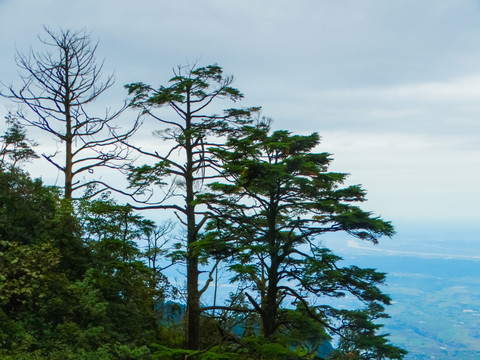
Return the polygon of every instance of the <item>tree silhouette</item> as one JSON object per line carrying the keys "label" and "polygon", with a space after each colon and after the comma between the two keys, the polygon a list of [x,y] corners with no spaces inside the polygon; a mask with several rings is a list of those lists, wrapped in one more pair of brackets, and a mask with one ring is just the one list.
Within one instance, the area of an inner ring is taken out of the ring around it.
{"label": "tree silhouette", "polygon": [[40,39],[48,50],[36,52],[32,50],[27,54],[17,52],[16,61],[21,73],[21,85],[17,87],[10,85],[0,94],[22,105],[15,115],[21,121],[52,135],[59,142],[64,144],[64,162],[58,159],[59,151],[52,154],[43,154],[44,158],[64,174],[65,179],[64,192],[65,198],[72,198],[72,193],[87,185],[75,179],[80,175],[89,172],[100,166],[122,166],[112,164],[116,161],[123,161],[126,157],[126,150],[119,147],[119,140],[129,138],[138,127],[138,123],[122,134],[116,134],[112,121],[121,113],[122,109],[111,114],[107,110],[103,116],[90,115],[89,106],[113,84],[113,75],[109,75],[102,81],[103,63],[97,64],[95,57],[97,45],[92,43],[88,34],[84,31],[63,30],[57,33],[45,28],[46,36]]}

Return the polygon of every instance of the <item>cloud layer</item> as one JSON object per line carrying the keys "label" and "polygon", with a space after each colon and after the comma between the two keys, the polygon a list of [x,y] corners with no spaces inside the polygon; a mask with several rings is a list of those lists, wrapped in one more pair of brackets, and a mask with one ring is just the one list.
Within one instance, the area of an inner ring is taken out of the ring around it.
{"label": "cloud layer", "polygon": [[[352,173],[351,182],[365,184],[371,201],[364,206],[393,221],[423,218],[454,222],[467,219],[472,222],[479,221],[480,145],[480,6],[478,1],[468,0],[459,1],[439,0],[393,2],[378,0],[341,0],[333,2],[308,0],[297,2],[278,0],[230,2],[222,0],[188,1],[132,1],[101,2],[90,0],[67,2],[56,0],[2,0],[0,4],[0,64],[0,80],[10,84],[17,76],[13,58],[16,47],[22,52],[38,46],[37,35],[42,32],[42,25],[57,28],[86,29],[100,39],[99,59],[106,58],[105,71],[115,71],[117,83],[104,99],[106,105],[114,107],[125,98],[124,84],[140,80],[153,85],[166,84],[174,65],[196,62],[203,64],[218,63],[237,78],[236,85],[247,95],[243,105],[263,105],[265,115],[274,118],[276,127],[305,133],[318,131],[324,138],[322,149],[335,155],[334,169]],[[6,100],[1,100],[0,115],[5,114],[8,108]],[[42,174],[54,178],[57,174]]]}

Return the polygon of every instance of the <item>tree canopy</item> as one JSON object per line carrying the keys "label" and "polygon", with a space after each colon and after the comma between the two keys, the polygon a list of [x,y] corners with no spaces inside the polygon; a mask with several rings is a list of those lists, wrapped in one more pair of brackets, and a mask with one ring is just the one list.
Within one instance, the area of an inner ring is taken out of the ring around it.
{"label": "tree canopy", "polygon": [[[347,174],[328,172],[331,154],[311,152],[319,143],[319,134],[293,135],[287,131],[270,131],[269,123],[264,121],[254,126],[246,126],[228,140],[226,148],[216,150],[217,157],[222,160],[226,182],[216,182],[211,185],[214,192],[205,197],[213,214],[208,237],[212,251],[220,258],[225,257],[233,274],[232,281],[240,282],[252,311],[258,315],[261,334],[267,339],[277,342],[295,329],[302,329],[307,318],[319,324],[318,339],[325,339],[325,333],[342,338],[344,343],[359,342],[360,335],[368,333],[372,341],[359,350],[359,355],[368,350],[378,356],[377,341],[383,344],[383,335],[376,335],[377,326],[371,321],[383,315],[383,305],[388,305],[391,300],[376,287],[384,281],[386,275],[371,269],[361,269],[355,266],[345,267],[338,265],[340,258],[322,245],[322,237],[333,232],[343,231],[353,236],[376,243],[381,235],[392,236],[394,231],[391,224],[362,210],[355,203],[365,200],[365,193],[360,186],[341,187]],[[341,311],[333,306],[317,301],[322,298],[339,298],[347,295],[355,297],[367,308],[363,312],[353,313]],[[352,333],[345,332],[344,328],[351,315],[364,316],[364,322]],[[293,338],[288,343],[299,341]]]}
{"label": "tree canopy", "polygon": [[[221,146],[219,137],[228,135],[238,127],[250,122],[251,116],[258,108],[237,109],[229,108],[219,115],[208,110],[222,100],[237,101],[243,97],[239,90],[230,86],[234,78],[223,75],[223,69],[216,65],[201,67],[190,66],[177,68],[169,86],[160,86],[157,90],[142,83],[127,84],[127,90],[133,96],[130,106],[141,109],[142,113],[162,127],[154,132],[160,139],[171,144],[167,152],[146,151],[140,147],[125,143],[139,153],[156,161],[153,165],[145,165],[132,167],[129,177],[131,187],[135,189],[135,199],[141,202],[143,208],[168,209],[173,210],[185,229],[186,234],[184,259],[187,267],[187,332],[188,348],[193,349],[199,348],[200,320],[200,296],[206,287],[199,288],[199,259],[198,242],[201,230],[207,218],[200,208],[204,182],[216,177],[220,171],[210,148]],[[138,194],[144,194],[148,191],[150,195],[146,200],[139,200]],[[173,112],[164,114],[158,112],[166,107]],[[164,194],[156,201],[159,192]],[[182,199],[179,203],[176,198]]]}
{"label": "tree canopy", "polygon": [[[272,130],[271,121],[259,118],[259,107],[231,108],[244,97],[219,65],[177,67],[168,84],[156,88],[140,82],[127,85],[130,107],[139,112],[131,129],[121,135],[110,122],[118,115],[99,117],[88,115],[87,106],[111,86],[112,77],[100,82],[102,67],[95,62],[96,46],[84,32],[46,30],[44,44],[55,51],[18,54],[17,62],[23,71],[21,88],[10,86],[1,94],[31,109],[33,117],[20,110],[6,117],[8,129],[0,139],[0,353],[1,359],[201,359],[402,359],[406,352],[390,343],[381,323],[391,299],[379,289],[387,275],[374,269],[347,265],[325,245],[324,239],[337,232],[376,244],[382,236],[390,237],[395,233],[391,223],[361,208],[367,194],[360,185],[346,185],[347,174],[328,170],[333,155],[319,151],[320,134],[299,135],[287,130]],[[58,162],[53,153],[42,158],[65,174],[64,187],[45,186],[41,179],[33,179],[21,166],[37,157],[23,125],[51,134],[65,145],[65,162]],[[93,176],[86,184],[73,177],[103,165],[122,170],[129,184],[124,190]],[[139,124],[152,121],[157,127],[154,135],[160,140],[154,148],[131,137]],[[103,186],[75,199],[71,192],[93,182]],[[216,296],[222,284],[217,275],[221,267],[233,292]],[[139,212],[147,209],[168,220],[159,225]],[[344,307],[338,303],[344,297],[354,306]],[[213,285],[214,301],[205,296]],[[125,153],[134,155],[135,163],[125,157]]]}

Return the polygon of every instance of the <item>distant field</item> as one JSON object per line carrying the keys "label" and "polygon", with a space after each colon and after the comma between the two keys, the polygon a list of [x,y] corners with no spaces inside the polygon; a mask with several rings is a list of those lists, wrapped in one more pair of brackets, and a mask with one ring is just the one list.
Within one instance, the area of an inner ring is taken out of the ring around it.
{"label": "distant field", "polygon": [[392,342],[408,350],[407,360],[434,359],[438,360],[457,359],[480,359],[480,261],[445,259],[426,259],[418,257],[398,256],[359,256],[350,260],[357,265],[364,267],[373,267],[388,273],[388,283],[383,290],[391,296],[395,303],[386,310],[392,317],[386,324],[386,329],[391,335]]}
{"label": "distant field", "polygon": [[[480,359],[480,261],[436,258],[425,258],[418,256],[406,256],[384,255],[374,251],[348,249],[348,253],[336,252],[345,259],[345,263],[365,268],[370,267],[388,274],[387,283],[382,289],[392,297],[393,305],[385,309],[392,318],[386,320],[384,330],[391,334],[390,339],[392,343],[409,351],[405,360],[449,360],[453,359],[466,360]],[[337,306],[342,302],[348,307],[353,303],[348,299],[318,299],[318,301]],[[232,288],[227,285],[223,285],[220,292],[223,299]],[[464,245],[463,250],[468,251],[468,247]]]}

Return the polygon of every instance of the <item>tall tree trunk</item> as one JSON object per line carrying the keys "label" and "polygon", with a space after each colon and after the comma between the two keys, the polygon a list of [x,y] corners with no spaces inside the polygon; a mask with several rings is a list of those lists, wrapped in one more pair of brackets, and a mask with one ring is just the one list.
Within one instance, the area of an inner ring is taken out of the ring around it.
{"label": "tall tree trunk", "polygon": [[198,349],[199,345],[200,317],[200,307],[198,287],[198,258],[194,255],[192,255],[192,250],[188,249],[187,266],[187,309],[188,315],[187,319],[188,323],[187,340],[189,349],[194,350]]}
{"label": "tall tree trunk", "polygon": [[276,327],[277,313],[278,305],[277,301],[278,289],[278,274],[279,262],[278,253],[279,249],[277,245],[276,216],[277,207],[275,200],[275,193],[270,193],[270,205],[267,216],[269,229],[267,234],[269,250],[270,265],[267,269],[268,282],[265,302],[263,310],[264,312],[262,317],[263,333],[264,337],[267,338],[274,334]]}
{"label": "tall tree trunk", "polygon": [[198,349],[199,345],[200,317],[200,303],[198,285],[198,278],[199,274],[198,269],[198,256],[193,246],[196,240],[195,208],[193,204],[193,179],[189,176],[187,176],[187,194],[186,198],[187,202],[187,241],[188,245],[187,252],[187,327],[187,336],[188,348],[192,350]]}
{"label": "tall tree trunk", "polygon": [[268,272],[268,282],[267,291],[265,299],[265,303],[263,308],[264,314],[263,312],[262,320],[263,336],[266,338],[270,337],[274,333],[276,329],[277,311],[278,306],[277,302],[278,284],[278,265],[276,259],[272,258],[272,263],[270,268]]}
{"label": "tall tree trunk", "polygon": [[187,322],[187,343],[188,349],[195,350],[199,348],[200,316],[200,298],[198,286],[198,278],[199,274],[198,267],[198,255],[193,246],[197,239],[197,227],[195,215],[194,194],[194,159],[192,141],[192,137],[190,133],[191,126],[190,103],[190,94],[187,90],[187,108],[185,138],[186,162],[185,184],[186,188],[186,205],[187,227]]}
{"label": "tall tree trunk", "polygon": [[65,134],[66,150],[66,158],[64,171],[65,179],[65,184],[64,193],[65,199],[71,199],[73,190],[72,191],[73,177],[73,158],[72,145],[73,141],[72,126],[71,103],[71,97],[69,77],[69,71],[70,67],[69,60],[69,50],[67,47],[64,51],[65,61],[64,67],[65,85],[65,91],[64,106],[65,114],[66,130]]}
{"label": "tall tree trunk", "polygon": [[72,155],[72,139],[70,136],[66,141],[66,160],[64,172],[65,176],[65,184],[64,195],[65,199],[71,199],[72,197],[73,178],[72,163],[73,162]]}

